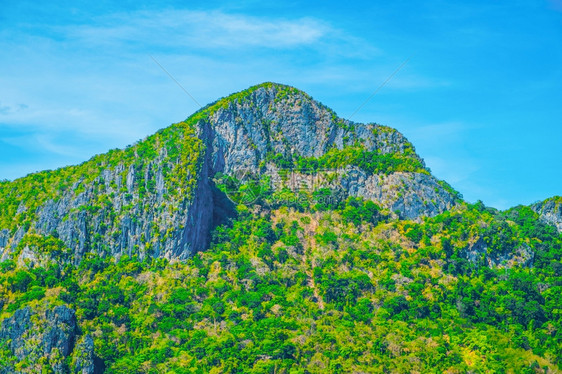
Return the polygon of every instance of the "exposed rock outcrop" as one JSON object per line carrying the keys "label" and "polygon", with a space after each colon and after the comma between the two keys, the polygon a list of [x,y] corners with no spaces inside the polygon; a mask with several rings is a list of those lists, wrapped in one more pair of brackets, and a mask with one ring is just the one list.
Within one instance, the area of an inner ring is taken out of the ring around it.
{"label": "exposed rock outcrop", "polygon": [[77,325],[75,311],[63,305],[38,313],[34,312],[29,306],[15,312],[13,316],[2,321],[0,329],[0,343],[6,346],[13,356],[12,361],[0,363],[0,373],[12,373],[16,372],[29,373],[38,373],[45,366],[50,367],[54,373],[67,373],[69,369],[65,359],[75,353],[79,355],[74,373],[101,373],[104,365],[98,360],[96,364],[91,337],[87,338],[75,350],[75,345],[77,338]]}
{"label": "exposed rock outcrop", "polygon": [[371,200],[397,214],[402,219],[416,219],[422,216],[432,217],[453,207],[458,201],[456,194],[444,183],[427,174],[398,172],[387,175],[381,174],[370,174],[356,167],[349,166],[344,169],[325,171],[309,174],[292,171],[288,172],[272,167],[267,169],[266,174],[270,176],[272,181],[271,186],[277,190],[286,187],[293,191],[304,190],[311,192],[317,191],[322,188],[329,188],[335,198],[344,199],[350,196]]}
{"label": "exposed rock outcrop", "polygon": [[432,217],[454,206],[457,201],[457,197],[430,175],[419,173],[404,173],[400,172],[387,175],[369,175],[356,171],[357,178],[349,179],[348,191],[352,195],[375,201],[394,212],[398,212],[401,219],[414,219],[424,216]]}
{"label": "exposed rock outcrop", "polygon": [[100,374],[104,372],[105,368],[104,362],[94,354],[94,341],[90,335],[86,335],[80,339],[76,345],[73,354],[73,359],[71,365],[71,372],[83,374]]}
{"label": "exposed rock outcrop", "polygon": [[[289,158],[302,157],[320,157],[333,148],[342,149],[347,145],[360,144],[368,151],[376,151],[380,154],[406,154],[423,164],[423,160],[416,154],[411,143],[396,130],[380,125],[355,123],[336,117],[334,113],[302,92],[295,89],[272,85],[259,88],[252,92],[247,100],[230,101],[228,105],[219,109],[210,117],[205,138],[211,140],[208,149],[212,156],[211,174],[219,173],[234,174],[241,171],[271,176],[273,180],[279,180],[281,171],[268,162],[267,156],[273,154],[282,155]],[[424,216],[434,216],[454,206],[459,200],[457,193],[428,173],[414,173],[398,172],[390,174],[370,174],[354,166],[338,172],[337,185],[333,181],[324,184],[349,196],[357,196],[372,200],[398,214],[401,218],[414,219]],[[303,179],[318,178],[317,174],[308,177],[291,171],[292,176],[297,178],[299,183],[276,183],[272,188],[280,187],[301,188]],[[321,187],[317,182],[305,181],[306,186]]]}
{"label": "exposed rock outcrop", "polygon": [[477,264],[482,261],[487,266],[491,268],[495,267],[504,268],[510,268],[518,266],[532,267],[535,255],[527,243],[523,243],[518,247],[511,251],[507,251],[499,253],[489,253],[488,248],[484,240],[480,238],[473,244],[461,251],[461,255],[463,256],[471,262]]}
{"label": "exposed rock outcrop", "polygon": [[276,85],[266,85],[252,91],[245,100],[230,100],[227,105],[221,107],[209,117],[209,132],[203,132],[212,138],[213,172],[232,173],[240,169],[258,171],[260,163],[265,159],[268,153],[308,157],[320,157],[333,147],[340,149],[349,144],[361,143],[368,150],[379,150],[382,154],[393,153],[403,153],[411,149],[414,157],[423,162],[413,151],[413,147],[402,134],[393,129],[375,124],[365,124],[355,123],[337,117],[332,111],[301,91],[286,86]]}
{"label": "exposed rock outcrop", "polygon": [[[195,134],[190,134],[179,125],[175,125],[124,151],[130,158],[111,160],[109,155],[98,156],[73,170],[64,169],[42,173],[54,175],[45,177],[45,190],[51,190],[52,197],[47,198],[35,208],[36,200],[22,200],[15,216],[8,222],[25,222],[14,227],[0,230],[0,261],[26,250],[18,247],[25,235],[32,233],[59,238],[72,251],[74,262],[79,263],[86,252],[115,257],[138,255],[141,259],[147,256],[183,259],[206,247],[208,239],[197,230],[208,231],[212,217],[212,206],[209,181],[206,172],[197,173],[203,164],[201,143]],[[70,174],[66,179],[77,178],[75,182],[66,189],[50,183],[49,179],[63,180],[61,175]],[[31,174],[18,182],[27,181],[32,185],[37,177]],[[146,157],[137,153],[144,148],[148,149]],[[188,155],[179,154],[184,147]],[[168,155],[175,148],[176,156]],[[9,201],[13,196],[0,197]],[[96,171],[92,174],[85,174],[91,169]]]}
{"label": "exposed rock outcrop", "polygon": [[535,204],[531,205],[531,209],[532,209],[540,216],[540,220],[547,224],[553,225],[557,228],[559,232],[562,232],[562,197],[557,196]]}

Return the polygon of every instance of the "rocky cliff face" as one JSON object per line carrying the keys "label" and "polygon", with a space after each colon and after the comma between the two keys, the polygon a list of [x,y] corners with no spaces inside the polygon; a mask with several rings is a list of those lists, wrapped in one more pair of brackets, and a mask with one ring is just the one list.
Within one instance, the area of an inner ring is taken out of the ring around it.
{"label": "rocky cliff face", "polygon": [[[182,123],[174,125],[122,151],[116,150],[94,158],[81,165],[32,175],[13,182],[0,183],[0,206],[6,207],[0,214],[0,253],[4,259],[26,252],[26,237],[33,233],[58,239],[71,251],[73,260],[78,263],[87,252],[114,257],[131,255],[184,259],[207,246],[212,225],[224,211],[225,198],[215,187],[212,179],[217,173],[234,174],[244,171],[259,176],[278,177],[279,169],[291,168],[298,161],[322,160],[332,168],[353,171],[340,179],[338,189],[351,196],[359,196],[373,201],[405,218],[415,219],[421,216],[433,216],[453,206],[459,199],[457,194],[430,174],[410,143],[397,130],[374,124],[357,124],[337,117],[333,112],[304,93],[291,87],[269,83],[260,85],[218,101],[201,110]],[[391,166],[384,169],[377,169],[377,158]]]}
{"label": "rocky cliff face", "polygon": [[[236,174],[242,170],[247,173],[270,176],[274,180],[281,180],[280,174],[287,173],[287,165],[282,171],[271,159],[276,157],[286,160],[321,158],[333,150],[341,150],[358,145],[362,150],[379,155],[399,155],[419,164],[422,169],[415,172],[397,172],[377,174],[367,172],[358,167],[346,166],[338,174],[337,180],[324,185],[350,196],[361,197],[372,200],[398,214],[402,218],[414,219],[424,216],[434,216],[455,205],[460,198],[450,187],[434,178],[425,168],[423,161],[415,152],[411,143],[396,130],[380,125],[355,123],[339,118],[331,111],[302,92],[290,87],[277,85],[264,85],[248,93],[244,100],[231,100],[221,106],[210,116],[205,126],[204,136],[208,141],[208,152],[212,155],[211,176],[217,173]],[[290,170],[291,175],[297,179],[316,178],[326,170],[315,170],[311,178],[309,169],[302,172]],[[288,187],[293,190],[303,187],[289,181],[277,184],[273,188]],[[315,183],[306,183],[307,189]],[[314,188],[324,187],[316,184]]]}
{"label": "rocky cliff face", "polygon": [[[277,85],[264,85],[247,94],[244,100],[231,100],[220,106],[209,118],[209,130],[204,134],[212,139],[213,172],[231,173],[242,168],[258,171],[260,163],[266,160],[268,153],[277,155],[311,157],[319,158],[332,148],[342,149],[346,145],[350,145],[359,142],[367,149],[372,151],[377,150],[384,154],[389,153],[404,153],[408,150],[413,150],[412,145],[397,130],[374,124],[358,124],[339,118],[330,110],[314,100],[305,93],[290,87]],[[421,159],[412,151],[412,156],[423,163]]]}
{"label": "rocky cliff face", "polygon": [[0,206],[4,207],[0,215],[0,258],[6,259],[26,251],[26,238],[33,234],[59,239],[71,250],[73,260],[78,264],[86,252],[116,257],[137,255],[143,257],[187,258],[195,251],[204,249],[208,241],[195,228],[207,230],[212,217],[205,207],[211,206],[207,170],[203,168],[204,149],[194,129],[183,122],[163,130],[141,142],[122,151],[113,151],[108,154],[96,157],[82,165],[34,174],[13,182],[0,184]]}
{"label": "rocky cliff face", "polygon": [[[29,307],[17,310],[12,317],[3,320],[0,329],[0,339],[11,354],[12,360],[0,363],[0,373],[36,373],[46,366],[51,368],[53,373],[66,373],[71,370],[76,373],[87,374],[102,373],[104,364],[95,358],[92,338],[89,336],[81,338],[80,344],[76,345],[77,337],[77,324],[74,311],[65,306],[58,306],[40,313],[36,313]],[[69,367],[66,359],[72,356],[74,364]]]}
{"label": "rocky cliff face", "polygon": [[541,202],[531,205],[531,209],[533,209],[540,217],[541,221],[548,224],[555,226],[559,232],[562,232],[562,197],[554,197]]}

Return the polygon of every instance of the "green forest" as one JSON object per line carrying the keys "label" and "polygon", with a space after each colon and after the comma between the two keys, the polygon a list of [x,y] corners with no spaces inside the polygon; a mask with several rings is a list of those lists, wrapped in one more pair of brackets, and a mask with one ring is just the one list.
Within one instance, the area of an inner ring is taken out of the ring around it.
{"label": "green forest", "polygon": [[[62,304],[75,308],[82,334],[91,334],[108,373],[342,373],[346,372],[555,373],[562,367],[562,236],[552,227],[539,223],[535,213],[523,206],[502,212],[478,204],[466,204],[420,223],[396,220],[369,200],[348,199],[333,207],[318,205],[252,212],[251,206],[238,205],[236,219],[214,230],[212,247],[183,263],[123,256],[119,261],[91,255],[75,267],[64,261],[68,254],[62,242],[54,237],[32,237],[24,245],[40,248],[49,259],[47,266],[26,268],[9,261],[1,263],[0,275],[2,318],[27,305],[39,310]],[[535,252],[531,266],[488,266],[487,260],[524,244]],[[1,365],[18,371],[35,366],[38,362],[16,361],[7,349],[0,347]],[[480,237],[488,249],[475,261],[468,261],[462,251]]]}

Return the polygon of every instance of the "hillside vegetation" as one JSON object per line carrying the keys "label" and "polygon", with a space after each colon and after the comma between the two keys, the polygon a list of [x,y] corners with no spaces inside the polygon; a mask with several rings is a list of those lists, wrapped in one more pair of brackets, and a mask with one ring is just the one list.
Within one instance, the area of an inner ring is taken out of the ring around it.
{"label": "hillside vegetation", "polygon": [[[0,186],[0,373],[454,373],[554,373],[562,371],[562,235],[557,228],[559,214],[558,199],[502,211],[462,201],[462,196],[443,181],[435,179],[407,140],[393,128],[349,123],[295,88],[266,83],[213,103],[183,122],[172,126],[128,148],[95,157],[81,165],[37,173]],[[313,176],[322,176],[322,182],[309,189],[301,185]],[[307,142],[291,133],[299,125]]]}
{"label": "hillside vegetation", "polygon": [[[286,208],[256,215],[246,206],[238,206],[239,217],[228,226],[217,228],[212,247],[183,264],[157,260],[145,262],[125,257],[118,261],[92,256],[76,267],[61,265],[56,256],[64,256],[64,247],[56,239],[31,244],[46,248],[50,257],[43,267],[24,269],[10,261],[2,263],[1,285],[4,317],[27,305],[40,310],[63,304],[75,309],[82,334],[93,335],[97,352],[110,373],[171,372],[266,372],[467,372],[556,372],[561,366],[562,238],[553,228],[539,223],[531,209],[522,207],[503,213],[470,204],[420,223],[389,220],[373,203],[350,200],[331,210],[298,211]],[[531,267],[487,267],[486,258],[526,243],[536,253]],[[479,237],[490,246],[474,263],[463,257],[462,251]],[[33,372],[42,363],[23,360],[13,366],[18,370]],[[5,348],[2,353],[4,365],[15,361]]]}

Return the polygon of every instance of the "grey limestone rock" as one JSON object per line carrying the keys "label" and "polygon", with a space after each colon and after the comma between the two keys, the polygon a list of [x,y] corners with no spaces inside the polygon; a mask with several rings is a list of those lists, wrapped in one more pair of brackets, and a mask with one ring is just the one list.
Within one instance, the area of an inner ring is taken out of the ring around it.
{"label": "grey limestone rock", "polygon": [[91,335],[84,335],[77,343],[74,350],[71,371],[77,374],[101,374],[105,369],[103,362],[94,354],[94,342]]}
{"label": "grey limestone rock", "polygon": [[519,247],[513,250],[500,253],[488,253],[488,248],[485,242],[481,237],[478,240],[460,252],[462,256],[463,256],[471,262],[477,264],[482,260],[486,266],[491,267],[510,268],[518,266],[529,267],[533,266],[534,257],[534,253],[526,243],[521,244]]}
{"label": "grey limestone rock", "polygon": [[[72,355],[78,348],[76,355],[78,356],[76,373],[96,373],[101,371],[94,371],[94,350],[92,338],[85,337],[77,347],[75,343],[78,338],[75,312],[66,306],[60,305],[41,312],[36,312],[29,307],[17,310],[12,316],[3,320],[0,327],[0,342],[6,342],[8,348],[14,357],[16,363],[26,360],[28,365],[23,366],[26,373],[34,373],[39,368],[34,365],[40,360],[47,363],[54,373],[68,373],[66,358]],[[0,372],[7,373],[15,373],[14,362],[10,363],[0,363]],[[97,365],[100,369],[104,365],[98,361]]]}
{"label": "grey limestone rock", "polygon": [[562,197],[554,197],[541,202],[536,203],[530,206],[535,212],[539,214],[540,219],[545,223],[555,226],[559,232],[562,232]]}
{"label": "grey limestone rock", "polygon": [[[231,102],[228,107],[219,109],[210,119],[209,130],[205,134],[210,143],[208,152],[212,153],[211,174],[218,173],[234,174],[242,170],[256,174],[268,174],[277,180],[279,171],[269,165],[264,172],[259,165],[266,161],[267,152],[318,158],[334,147],[341,149],[347,144],[361,143],[370,151],[378,150],[381,154],[392,153],[403,153],[408,151],[423,164],[423,160],[413,152],[413,146],[397,130],[374,124],[360,124],[337,118],[331,111],[302,92],[296,90],[284,100],[278,100],[280,86],[261,87],[252,93],[249,100]],[[401,218],[416,219],[422,216],[434,216],[454,206],[459,200],[457,194],[447,189],[434,177],[428,173],[395,173],[388,175],[370,175],[356,168],[347,177],[339,178],[339,186],[346,194],[372,200],[384,207],[397,212]]]}

